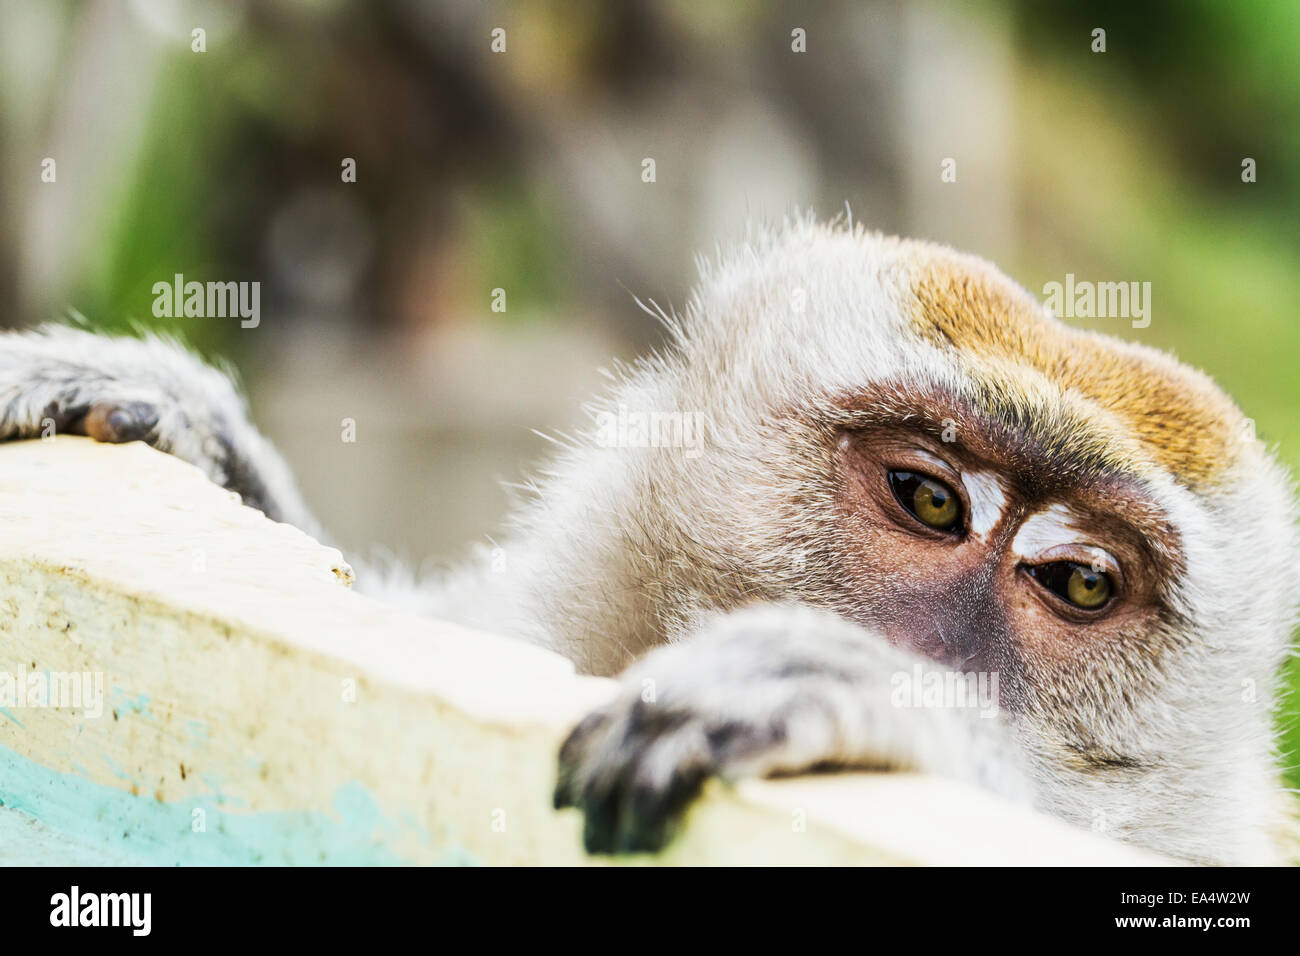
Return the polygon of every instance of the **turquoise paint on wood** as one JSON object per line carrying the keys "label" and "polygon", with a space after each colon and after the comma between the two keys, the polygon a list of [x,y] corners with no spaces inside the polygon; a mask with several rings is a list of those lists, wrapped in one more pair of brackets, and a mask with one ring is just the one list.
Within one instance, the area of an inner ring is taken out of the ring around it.
{"label": "turquoise paint on wood", "polygon": [[131,695],[123,688],[115,686],[112,688],[113,698],[112,708],[120,713],[124,711],[136,713],[149,720],[156,721],[157,719],[150,711],[151,698],[146,694],[142,693],[135,695]]}
{"label": "turquoise paint on wood", "polygon": [[[0,805],[26,814],[72,841],[103,846],[118,854],[152,865],[391,865],[406,862],[390,848],[408,841],[427,842],[428,834],[388,819],[366,789],[356,782],[343,785],[335,792],[331,813],[301,810],[250,813],[229,811],[218,793],[183,802],[165,802],[88,780],[82,775],[52,770],[0,746]],[[463,866],[475,862],[467,852],[453,847],[440,854],[444,862]],[[196,832],[195,821],[201,819],[204,829]]]}

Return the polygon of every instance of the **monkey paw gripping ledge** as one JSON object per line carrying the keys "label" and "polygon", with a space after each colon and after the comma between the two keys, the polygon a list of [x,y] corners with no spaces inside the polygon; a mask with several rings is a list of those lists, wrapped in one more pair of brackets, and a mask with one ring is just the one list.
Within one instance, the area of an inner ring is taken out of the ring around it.
{"label": "monkey paw gripping ledge", "polygon": [[[0,862],[72,864],[585,864],[577,812],[551,810],[555,751],[569,725],[612,692],[611,681],[574,675],[568,661],[514,640],[403,614],[352,592],[341,554],[244,506],[188,465],[138,444],[118,446],[62,437],[0,446]],[[1152,861],[1136,851],[950,782],[902,774],[846,774],[709,786],[676,843],[653,861],[674,864],[1120,864]]]}

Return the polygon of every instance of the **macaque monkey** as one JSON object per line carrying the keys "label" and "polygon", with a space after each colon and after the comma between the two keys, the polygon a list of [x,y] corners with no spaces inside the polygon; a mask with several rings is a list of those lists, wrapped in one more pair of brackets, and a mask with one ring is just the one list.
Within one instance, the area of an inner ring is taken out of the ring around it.
{"label": "macaque monkey", "polygon": [[[904,768],[957,777],[1091,829],[1185,860],[1219,863],[1275,862],[1290,815],[1272,729],[1278,682],[1300,599],[1295,488],[1235,405],[1208,377],[1151,348],[1068,327],[987,262],[941,247],[803,219],[762,230],[707,268],[683,316],[663,316],[667,346],[628,370],[592,405],[592,426],[566,445],[509,523],[509,574],[492,573],[486,546],[458,571],[420,589],[361,573],[358,587],[425,613],[517,636],[567,654],[584,673],[625,676],[622,692],[574,729],[560,752],[555,803],[581,809],[590,852],[647,852],[663,846],[707,778],[789,773],[822,767]],[[174,344],[48,327],[0,336],[0,438],[28,439],[52,428],[110,441],[142,440],[193,463],[271,517],[319,533],[281,459],[254,427],[229,379]],[[995,690],[990,707],[929,705],[907,685],[957,676]],[[607,428],[611,417],[654,429]]]}

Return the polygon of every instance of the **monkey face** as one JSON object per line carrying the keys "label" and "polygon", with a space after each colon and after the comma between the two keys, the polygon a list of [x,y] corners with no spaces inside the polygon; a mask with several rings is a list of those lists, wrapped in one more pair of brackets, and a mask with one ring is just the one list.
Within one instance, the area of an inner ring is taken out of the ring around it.
{"label": "monkey face", "polygon": [[[673,585],[700,603],[740,604],[756,595],[818,604],[883,632],[889,640],[966,670],[998,671],[1005,706],[1077,721],[1081,736],[1127,736],[1119,722],[1139,704],[1191,687],[1211,654],[1223,674],[1268,686],[1282,659],[1300,592],[1294,489],[1234,403],[1206,376],[1149,347],[1066,326],[1011,280],[980,259],[925,243],[797,224],[710,271],[677,336],[672,407],[703,409],[726,424],[726,436],[659,486],[675,489],[663,511],[695,517],[663,550],[675,562],[664,578],[688,561],[701,577]],[[1204,700],[1182,705],[1207,729],[1222,717]]]}
{"label": "monkey face", "polygon": [[1147,656],[1159,648],[1157,636],[1178,619],[1171,598],[1172,576],[1182,564],[1179,542],[1165,515],[1138,482],[1039,459],[1023,436],[1015,447],[1008,447],[1006,429],[955,403],[896,393],[891,403],[873,402],[872,422],[839,431],[836,441],[837,519],[842,546],[837,552],[840,610],[894,642],[961,670],[999,673],[1011,708],[1028,696],[1027,681],[1076,668],[1090,660],[1120,659],[1136,641]]}

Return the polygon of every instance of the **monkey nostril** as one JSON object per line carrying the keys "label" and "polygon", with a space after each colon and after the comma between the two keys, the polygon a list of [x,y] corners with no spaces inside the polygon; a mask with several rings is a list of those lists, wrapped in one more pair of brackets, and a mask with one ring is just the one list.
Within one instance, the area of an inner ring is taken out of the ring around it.
{"label": "monkey nostril", "polygon": [[932,660],[943,662],[949,661],[953,653],[946,639],[932,620],[910,620],[908,621],[895,621],[881,627],[881,631],[886,640],[892,645],[913,651]]}
{"label": "monkey nostril", "polygon": [[943,629],[942,622],[938,620],[934,620],[934,630],[938,635],[942,644],[946,647],[952,647],[951,643],[948,638]]}
{"label": "monkey nostril", "polygon": [[958,622],[944,621],[937,615],[918,614],[896,619],[878,626],[885,639],[892,645],[910,650],[936,662],[961,671],[981,655],[985,642],[981,633]]}

